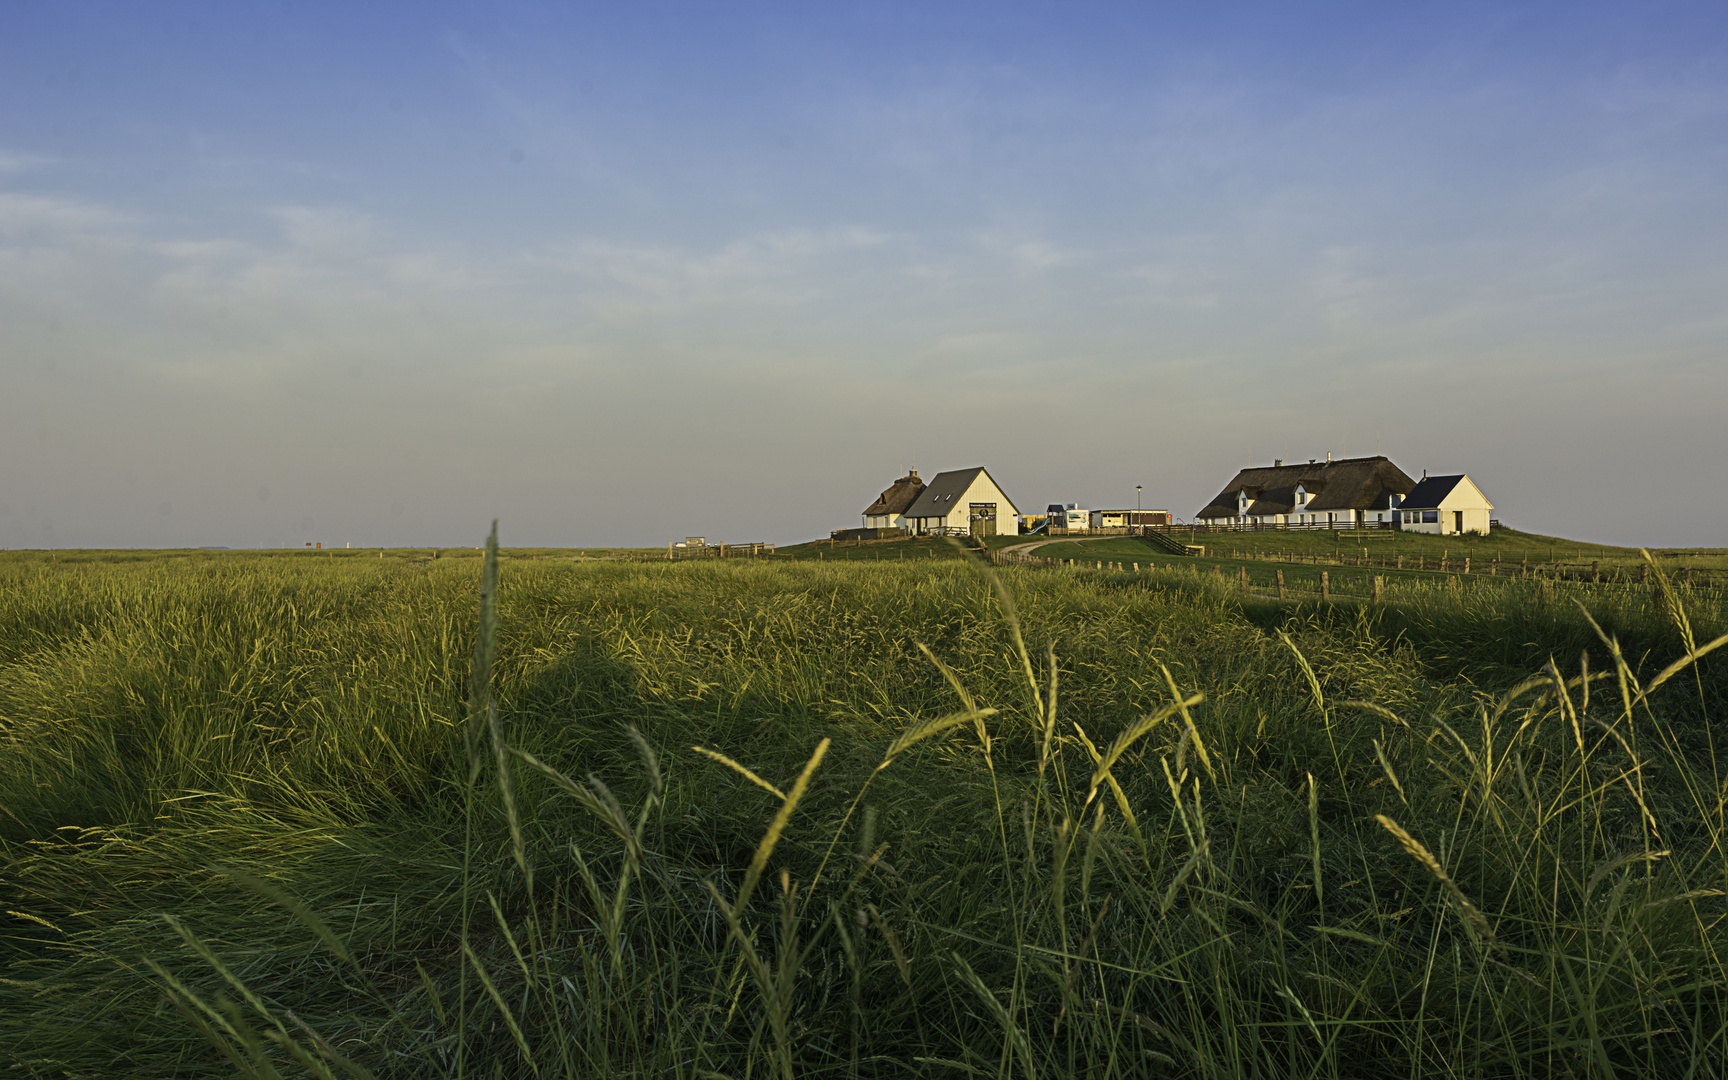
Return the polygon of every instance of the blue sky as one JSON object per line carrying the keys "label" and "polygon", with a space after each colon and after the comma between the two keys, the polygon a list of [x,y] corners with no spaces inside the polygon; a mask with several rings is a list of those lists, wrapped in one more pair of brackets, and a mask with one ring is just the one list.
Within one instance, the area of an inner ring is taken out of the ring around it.
{"label": "blue sky", "polygon": [[1245,463],[1384,451],[1408,471],[1470,472],[1510,525],[1607,542],[1728,545],[1728,516],[1712,485],[1728,452],[1728,73],[1722,4],[694,5],[29,4],[0,0],[0,547],[471,543],[498,517],[506,544],[655,544],[686,535],[792,541],[844,526],[900,472],[986,465],[1025,511],[1053,502],[1163,505],[1189,517]]}

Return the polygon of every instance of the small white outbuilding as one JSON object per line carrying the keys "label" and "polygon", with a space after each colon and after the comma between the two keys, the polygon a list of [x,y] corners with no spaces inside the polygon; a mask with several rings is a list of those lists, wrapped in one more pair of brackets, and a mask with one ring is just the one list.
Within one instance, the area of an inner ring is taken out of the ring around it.
{"label": "small white outbuilding", "polygon": [[1397,505],[1395,525],[1402,531],[1448,535],[1468,533],[1489,534],[1493,506],[1466,474],[1424,477]]}

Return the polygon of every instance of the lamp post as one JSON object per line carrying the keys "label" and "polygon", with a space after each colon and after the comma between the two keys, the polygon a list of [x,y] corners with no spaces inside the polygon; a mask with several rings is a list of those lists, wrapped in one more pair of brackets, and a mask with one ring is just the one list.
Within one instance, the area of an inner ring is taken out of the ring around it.
{"label": "lamp post", "polygon": [[1143,528],[1144,525],[1140,511],[1141,509],[1141,497],[1142,485],[1136,484],[1136,511],[1135,526]]}

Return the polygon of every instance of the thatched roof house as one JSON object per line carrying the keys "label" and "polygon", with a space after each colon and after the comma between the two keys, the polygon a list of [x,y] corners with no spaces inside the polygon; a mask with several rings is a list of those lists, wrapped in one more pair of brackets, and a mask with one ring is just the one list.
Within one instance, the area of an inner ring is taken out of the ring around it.
{"label": "thatched roof house", "polygon": [[902,516],[924,490],[926,486],[913,467],[907,475],[898,479],[871,504],[862,511],[864,528],[881,528],[904,527]]}
{"label": "thatched roof house", "polygon": [[1196,515],[1197,520],[1221,524],[1293,524],[1303,526],[1355,527],[1366,524],[1391,522],[1402,497],[1416,488],[1417,483],[1383,455],[1287,465],[1280,461],[1266,467],[1251,467],[1240,471],[1228,486]]}

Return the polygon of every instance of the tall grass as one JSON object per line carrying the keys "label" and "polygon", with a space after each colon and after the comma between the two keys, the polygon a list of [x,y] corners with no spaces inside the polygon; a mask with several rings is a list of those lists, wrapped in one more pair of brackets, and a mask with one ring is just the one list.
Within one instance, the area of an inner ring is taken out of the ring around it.
{"label": "tall grass", "polygon": [[1728,1057],[1724,797],[1709,718],[1722,715],[1724,612],[1689,608],[1685,599],[1428,589],[1374,605],[1273,604],[1194,574],[1117,575],[920,565],[503,565],[494,588],[478,563],[29,567],[0,578],[0,906],[6,909],[0,1052],[19,1075],[187,1076],[984,1075],[1400,1076],[1719,1075]]}

